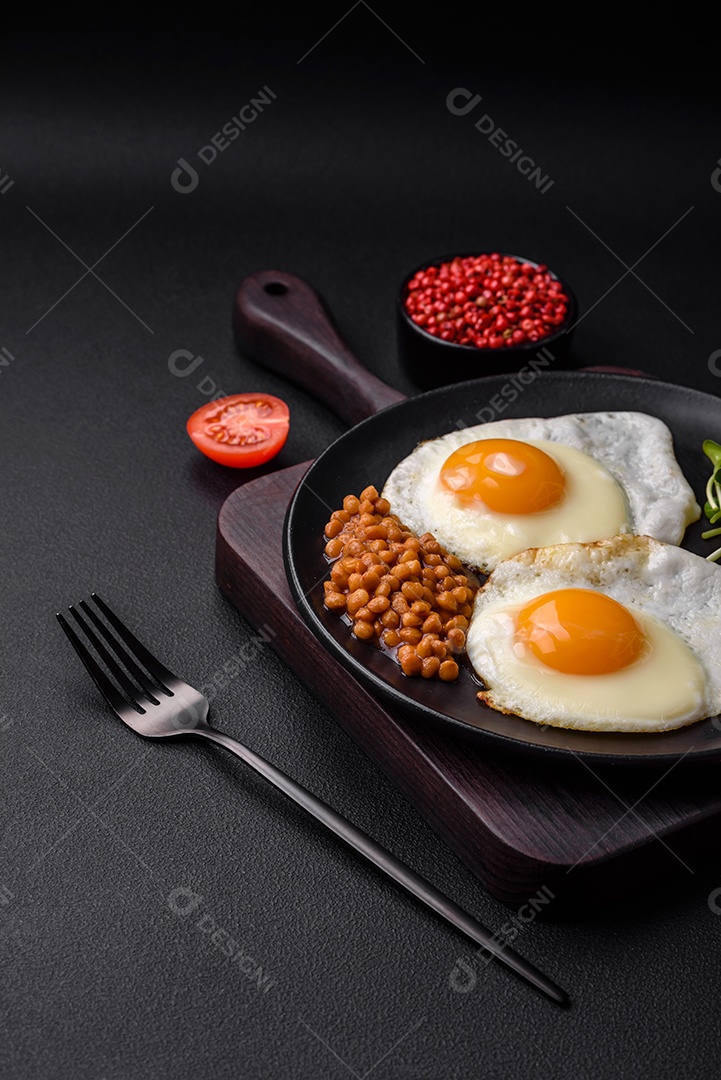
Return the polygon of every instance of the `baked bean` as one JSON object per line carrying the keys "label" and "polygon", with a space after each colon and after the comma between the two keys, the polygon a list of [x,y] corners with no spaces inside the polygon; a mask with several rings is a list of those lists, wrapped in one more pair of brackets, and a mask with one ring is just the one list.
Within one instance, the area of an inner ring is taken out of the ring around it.
{"label": "baked bean", "polygon": [[422,627],[424,634],[434,633],[438,634],[443,630],[443,625],[440,617],[437,612],[432,612],[425,620]]}
{"label": "baked bean", "polygon": [[417,655],[424,659],[432,654],[432,646],[434,641],[437,640],[434,635],[424,634],[421,640],[416,647]]}
{"label": "baked bean", "polygon": [[349,577],[347,573],[341,565],[335,565],[331,570],[331,579],[338,588],[343,589],[347,588]]}
{"label": "baked bean", "polygon": [[343,542],[337,537],[329,540],[325,547],[325,553],[328,558],[335,559],[339,557],[343,550]]}
{"label": "baked bean", "polygon": [[405,675],[454,681],[460,669],[450,654],[462,652],[477,585],[463,571],[462,561],[446,552],[430,532],[417,537],[393,515],[388,501],[379,497],[376,487],[368,486],[359,496],[346,495],[341,510],[333,511],[325,527],[325,555],[332,563],[324,588],[326,608],[342,615],[346,611],[353,621],[352,632],[357,639],[367,641],[378,638],[383,646],[397,650],[397,659]]}
{"label": "baked bean", "polygon": [[409,645],[402,645],[398,651],[398,659],[404,673],[408,676],[416,676],[422,672],[423,662],[417,654],[416,650]]}
{"label": "baked bean", "polygon": [[358,621],[354,623],[353,630],[353,634],[361,640],[370,640],[374,635],[374,630],[371,623],[364,621]]}
{"label": "baked bean", "polygon": [[437,656],[430,656],[423,660],[421,673],[422,677],[426,679],[433,678],[438,672],[440,668],[440,661]]}
{"label": "baked bean", "polygon": [[446,659],[439,665],[438,676],[442,681],[453,681],[458,677],[459,671],[458,663],[451,659]]}
{"label": "baked bean", "polygon": [[356,611],[368,604],[370,597],[365,589],[359,588],[349,593],[347,600],[347,609],[350,615],[354,615]]}
{"label": "baked bean", "polygon": [[406,599],[412,602],[418,601],[422,598],[424,590],[422,585],[416,581],[406,581],[401,586],[401,593]]}
{"label": "baked bean", "polygon": [[369,593],[374,592],[380,583],[380,576],[375,569],[368,569],[362,576],[362,585]]}
{"label": "baked bean", "polygon": [[404,627],[417,627],[422,626],[423,620],[420,616],[416,615],[410,611],[401,615],[401,625]]}

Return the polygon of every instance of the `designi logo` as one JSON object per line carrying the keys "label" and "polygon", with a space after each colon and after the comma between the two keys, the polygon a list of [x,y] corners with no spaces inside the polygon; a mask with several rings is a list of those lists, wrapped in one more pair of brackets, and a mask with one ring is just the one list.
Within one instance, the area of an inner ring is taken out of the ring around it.
{"label": "designi logo", "polygon": [[[275,979],[247,953],[244,946],[236,940],[218,923],[213,915],[205,907],[197,919],[193,919],[188,925],[194,926],[201,936],[210,942],[216,950],[237,966],[246,978],[253,983],[260,992],[267,993],[275,983]],[[199,909],[204,902],[204,897],[186,886],[174,888],[167,896],[168,906],[172,912],[185,921]]]}
{"label": "designi logo", "polygon": [[[224,152],[263,111],[278,96],[266,85],[246,104],[210,138],[209,142],[198,150],[196,155],[206,166],[210,166],[216,159],[220,153]],[[171,174],[170,180],[172,188],[180,194],[189,194],[197,189],[200,177],[197,170],[182,156]]]}
{"label": "designi logo", "polygon": [[197,172],[182,156],[178,161],[178,166],[171,175],[171,184],[176,191],[181,194],[185,194],[190,193],[197,188],[199,181],[199,177]]}

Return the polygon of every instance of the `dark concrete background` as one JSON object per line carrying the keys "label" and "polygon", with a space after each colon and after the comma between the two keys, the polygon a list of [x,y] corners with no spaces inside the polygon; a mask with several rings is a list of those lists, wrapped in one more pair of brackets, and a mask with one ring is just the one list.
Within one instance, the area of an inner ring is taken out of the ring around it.
{"label": "dark concrete background", "polygon": [[[575,1007],[563,1013],[493,965],[467,996],[452,992],[448,975],[465,944],[222,752],[191,744],[145,745],[111,719],[54,623],[54,611],[97,588],[165,660],[197,685],[226,680],[213,704],[216,720],[330,802],[495,929],[508,918],[266,647],[231,679],[217,674],[245,648],[253,631],[216,591],[213,579],[214,518],[224,497],[247,478],[202,460],[185,436],[184,419],[204,401],[201,377],[228,391],[264,388],[291,404],[292,431],[277,468],[316,456],[344,427],[310,396],[236,355],[229,326],[233,290],[244,274],[271,266],[301,274],[322,290],[354,348],[375,372],[410,393],[394,352],[393,298],[405,270],[431,255],[456,249],[502,249],[546,261],[572,282],[584,312],[573,347],[581,363],[630,365],[716,394],[715,353],[721,346],[718,276],[721,142],[712,48],[678,30],[662,48],[620,24],[587,32],[553,24],[550,12],[521,34],[519,13],[488,19],[439,8],[430,24],[410,11],[359,4],[348,12],[326,5],[289,22],[272,9],[226,30],[15,30],[4,41],[1,70],[0,221],[3,236],[0,395],[3,638],[0,692],[3,791],[0,914],[3,1076],[108,1080],[285,1077],[707,1077],[718,1073],[720,921],[707,899],[721,881],[717,850],[693,879],[670,858],[664,889],[612,912],[578,911],[570,921],[536,921],[516,945],[572,992]],[[542,194],[473,125],[485,111],[554,181]],[[196,154],[265,85],[277,96],[209,166]],[[167,359],[178,348],[204,357],[196,378],[173,377]],[[483,95],[476,113],[452,116],[445,99],[455,86]],[[170,186],[179,158],[194,162],[199,185],[185,195]],[[246,955],[272,980],[264,992],[242,971]],[[238,946],[231,958],[209,937],[215,925]]]}

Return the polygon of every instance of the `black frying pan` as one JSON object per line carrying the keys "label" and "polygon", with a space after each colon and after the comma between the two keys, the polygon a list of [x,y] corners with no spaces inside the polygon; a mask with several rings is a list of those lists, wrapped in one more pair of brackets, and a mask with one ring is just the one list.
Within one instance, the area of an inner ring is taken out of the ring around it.
{"label": "black frying pan", "polygon": [[[395,706],[448,732],[504,749],[528,753],[575,754],[618,764],[670,763],[683,756],[696,760],[721,759],[721,721],[718,716],[672,732],[652,734],[590,733],[545,727],[499,713],[477,702],[478,685],[468,669],[453,684],[406,678],[395,663],[374,646],[356,640],[337,616],[324,609],[322,581],[327,576],[323,532],[330,510],[340,507],[345,494],[358,492],[371,483],[380,490],[392,468],[422,440],[439,436],[461,425],[477,423],[476,415],[510,383],[511,376],[499,375],[452,385],[407,399],[362,367],[342,340],[322,299],[307,283],[284,272],[263,272],[243,281],[236,296],[235,327],[240,349],[309,390],[353,426],[309,466],[290,504],[286,521],[284,550],[288,581],[300,611],[315,635],[348,670]],[[701,502],[710,467],[701,450],[703,438],[721,436],[721,401],[710,395],[650,378],[607,373],[540,371],[511,402],[508,390],[503,417],[543,416],[616,409],[647,412],[662,419],[671,429],[680,465]],[[688,529],[683,547],[706,556],[713,548],[699,537],[705,525],[701,521]]]}

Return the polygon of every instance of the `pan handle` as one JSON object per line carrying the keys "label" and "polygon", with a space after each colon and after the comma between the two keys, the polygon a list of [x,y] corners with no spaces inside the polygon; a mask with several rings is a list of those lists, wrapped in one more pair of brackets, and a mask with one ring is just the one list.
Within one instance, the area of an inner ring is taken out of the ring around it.
{"label": "pan handle", "polygon": [[239,348],[256,361],[296,383],[321,400],[351,426],[389,405],[404,400],[405,395],[382,381],[360,363],[342,338],[324,300],[312,286],[300,278],[282,271],[260,271],[244,279],[236,291],[233,313],[235,338]]}

